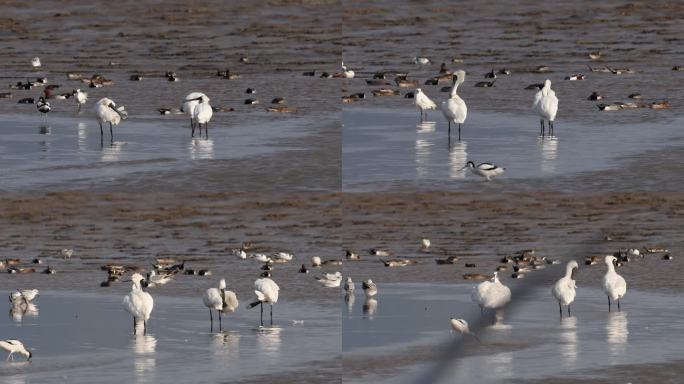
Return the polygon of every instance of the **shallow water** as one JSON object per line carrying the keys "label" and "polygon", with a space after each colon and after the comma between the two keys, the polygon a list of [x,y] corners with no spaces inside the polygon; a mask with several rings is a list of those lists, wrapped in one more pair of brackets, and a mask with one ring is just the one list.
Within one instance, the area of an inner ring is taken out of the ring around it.
{"label": "shallow water", "polygon": [[[155,296],[155,304],[147,335],[133,335],[131,317],[123,310],[120,296],[79,294],[70,292],[52,292],[42,294],[36,301],[37,309],[33,315],[0,316],[0,333],[3,337],[20,339],[34,354],[33,361],[28,365],[19,354],[14,362],[0,364],[0,374],[7,383],[26,383],[33,382],[54,383],[67,382],[78,383],[111,382],[111,378],[138,383],[165,382],[215,382],[223,380],[238,382],[255,374],[266,375],[298,370],[313,366],[312,371],[316,371],[317,362],[340,359],[339,314],[337,310],[301,302],[279,302],[274,308],[274,327],[268,326],[268,308],[265,312],[265,328],[259,328],[259,308],[245,310],[246,301],[242,301],[237,312],[223,317],[223,332],[218,332],[218,322],[215,318],[214,333],[210,332],[208,314],[200,299],[183,299]],[[294,319],[304,321],[300,326],[291,324]],[[333,370],[327,373],[333,377],[337,372]]]}
{"label": "shallow water", "polygon": [[[469,160],[475,163],[491,162],[505,168],[507,172],[501,178],[517,180],[575,175],[579,173],[614,169],[624,165],[624,157],[652,150],[663,150],[678,144],[675,139],[682,136],[676,128],[682,124],[683,120],[644,123],[638,124],[593,125],[577,122],[556,122],[554,137],[539,137],[539,121],[531,114],[518,116],[506,114],[473,112],[462,128],[462,141],[458,141],[458,129],[453,125],[450,140],[447,125],[439,111],[430,113],[427,121],[421,122],[416,108],[408,103],[404,109],[358,108],[343,111],[343,189],[348,190],[372,190],[386,182],[440,182],[440,186],[457,189],[481,179],[463,168]],[[592,190],[593,185],[585,185],[586,190]],[[447,185],[444,181],[454,181]]]}
{"label": "shallow water", "polygon": [[201,139],[195,131],[195,138],[191,137],[187,119],[183,115],[153,122],[139,119],[129,119],[114,128],[114,139],[112,143],[106,126],[102,144],[98,122],[87,114],[79,118],[50,118],[46,124],[40,117],[14,116],[0,116],[0,163],[3,167],[0,179],[1,189],[9,190],[36,187],[46,184],[93,183],[112,180],[140,172],[177,170],[181,171],[202,166],[201,160],[218,160],[244,158],[289,150],[291,146],[282,144],[282,140],[304,137],[314,129],[310,120],[301,118],[257,123],[243,123],[236,126],[210,125],[208,139],[203,132]]}
{"label": "shallow water", "polygon": [[[444,285],[440,284],[379,284],[376,312],[371,316],[364,312],[361,304],[356,302],[343,318],[343,356],[371,361],[375,358],[402,361],[402,366],[390,367],[390,373],[349,378],[349,382],[479,382],[496,383],[514,379],[530,379],[562,374],[566,377],[591,376],[594,370],[622,364],[640,364],[672,361],[679,358],[679,345],[671,336],[680,333],[684,327],[681,296],[630,290],[622,303],[622,312],[608,312],[604,294],[596,288],[579,287],[577,300],[572,307],[572,316],[559,319],[557,305],[551,297],[548,287],[533,288],[516,295],[516,283],[512,283],[515,305],[504,311],[495,324],[491,313],[481,318],[478,308],[469,300],[473,284]],[[472,338],[450,333],[449,317],[464,317],[482,340],[480,345]],[[449,350],[452,360],[427,359],[423,354],[415,352],[410,356],[401,356],[401,351],[421,346],[440,352]],[[359,292],[356,299],[363,302],[364,296]]]}

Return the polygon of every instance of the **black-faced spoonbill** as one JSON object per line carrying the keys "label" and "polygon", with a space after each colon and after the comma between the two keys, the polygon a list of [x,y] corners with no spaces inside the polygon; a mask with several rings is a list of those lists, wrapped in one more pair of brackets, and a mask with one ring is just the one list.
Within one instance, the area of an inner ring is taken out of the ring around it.
{"label": "black-faced spoonbill", "polygon": [[554,92],[551,88],[551,81],[546,78],[543,88],[535,94],[535,95],[532,107],[539,115],[541,117],[540,122],[541,127],[540,136],[544,137],[545,133],[544,119],[549,121],[549,136],[553,136],[553,125],[558,109],[558,100]]}
{"label": "black-faced spoonbill", "polygon": [[560,315],[562,318],[562,305],[566,305],[567,307],[568,316],[570,316],[570,304],[574,301],[576,294],[576,285],[575,278],[578,268],[578,263],[573,260],[567,263],[565,275],[554,284],[552,290],[553,297],[558,301]]}
{"label": "black-faced spoonbill", "polygon": [[102,124],[109,123],[111,141],[113,144],[113,125],[117,125],[128,116],[123,106],[117,108],[113,100],[106,98],[102,98],[96,103],[95,108],[96,113],[101,132],[101,143],[103,139],[103,131]]}
{"label": "black-faced spoonbill", "polygon": [[134,335],[136,332],[136,326],[139,321],[143,321],[144,333],[145,335],[147,327],[146,326],[152,312],[154,303],[151,295],[143,290],[143,286],[147,285],[142,275],[135,273],[131,276],[132,286],[130,293],[124,297],[123,302],[124,309],[133,316],[133,323]]}
{"label": "black-faced spoonbill", "polygon": [[256,280],[254,284],[255,288],[256,300],[248,305],[248,308],[252,308],[258,305],[261,307],[261,326],[263,326],[263,303],[270,304],[270,317],[271,325],[273,325],[273,315],[272,311],[273,305],[277,303],[279,294],[279,287],[272,279],[265,277]]}
{"label": "black-faced spoonbill", "polygon": [[618,259],[611,255],[612,256],[606,256],[604,260],[607,266],[607,271],[602,280],[602,286],[608,298],[609,312],[611,311],[611,300],[618,302],[618,311],[620,311],[620,299],[624,297],[627,287],[625,279],[615,272],[614,262]]}

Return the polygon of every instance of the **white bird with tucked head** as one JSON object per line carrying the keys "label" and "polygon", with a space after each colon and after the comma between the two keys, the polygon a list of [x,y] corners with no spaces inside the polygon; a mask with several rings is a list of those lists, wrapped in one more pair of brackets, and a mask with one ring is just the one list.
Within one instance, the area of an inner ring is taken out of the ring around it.
{"label": "white bird with tucked head", "polygon": [[458,140],[461,141],[461,125],[465,122],[467,115],[467,107],[464,101],[457,93],[457,87],[465,81],[465,71],[459,70],[453,74],[453,81],[449,99],[442,102],[441,109],[444,116],[448,122],[449,128],[448,132],[450,138],[451,122],[458,124],[459,130]]}
{"label": "white bird with tucked head", "polygon": [[221,313],[231,313],[235,311],[239,304],[236,294],[234,292],[226,290],[226,283],[224,279],[220,279],[218,288],[210,288],[206,290],[203,296],[203,302],[205,306],[209,308],[211,327],[213,331],[213,320],[212,309],[217,311],[218,313],[220,325],[220,331],[222,328],[222,322]]}
{"label": "white bird with tucked head", "polygon": [[559,304],[559,311],[562,318],[562,305],[567,305],[568,316],[570,316],[570,304],[574,301],[576,294],[576,287],[575,278],[578,268],[578,263],[573,260],[567,263],[565,275],[554,284],[552,288],[552,294]]}
{"label": "white bird with tucked head", "polygon": [[549,136],[553,136],[553,125],[558,109],[558,100],[554,92],[551,88],[551,81],[546,78],[543,88],[535,94],[535,95],[532,107],[539,115],[541,117],[540,122],[541,128],[540,135],[543,137],[545,133],[544,119],[549,121]]}
{"label": "white bird with tucked head", "polygon": [[623,298],[626,293],[627,286],[624,278],[615,272],[614,262],[618,260],[614,256],[610,255],[605,257],[605,262],[607,266],[607,271],[602,280],[602,286],[608,298],[609,313],[611,309],[611,301],[617,301],[618,305],[618,311],[620,311],[620,299]]}
{"label": "white bird with tucked head", "polygon": [[33,68],[39,68],[42,66],[41,61],[39,57],[35,57],[31,59],[31,64]]}
{"label": "white bird with tucked head", "polygon": [[247,308],[252,308],[258,305],[261,307],[261,326],[263,326],[263,303],[270,304],[270,317],[271,325],[273,325],[273,320],[272,311],[273,305],[277,303],[279,295],[279,287],[272,279],[265,277],[256,280],[254,284],[255,287],[256,301],[249,304]]}
{"label": "white bird with tucked head", "polygon": [[[201,138],[202,124],[204,124],[206,136],[208,139],[208,124],[211,119],[213,115],[213,111],[211,106],[209,103],[210,99],[206,95],[202,95],[196,99],[198,103],[195,107],[192,115],[194,120],[196,124],[199,129]],[[191,134],[194,138],[194,126]]]}
{"label": "white bird with tucked head", "polygon": [[109,123],[111,140],[113,143],[113,131],[112,127],[117,125],[128,116],[123,106],[117,108],[113,100],[106,98],[102,98],[96,103],[95,108],[96,113],[101,132],[101,142],[103,137],[103,131],[102,124]]}
{"label": "white bird with tucked head", "polygon": [[147,321],[149,320],[154,304],[152,296],[143,290],[143,286],[147,284],[144,279],[139,273],[135,273],[131,276],[132,286],[130,293],[124,297],[123,302],[124,309],[133,316],[133,323],[134,335],[136,332],[136,326],[141,320],[144,327],[144,333],[146,333],[147,325]]}
{"label": "white bird with tucked head", "polygon": [[432,110],[436,109],[436,105],[419,87],[415,92],[414,101],[416,105],[420,111],[421,115],[421,121],[427,118],[427,110]]}
{"label": "white bird with tucked head", "polygon": [[480,341],[478,337],[472,332],[469,330],[469,326],[467,321],[463,319],[456,319],[452,317],[451,319],[450,317],[450,322],[452,329],[452,331],[456,331],[461,333],[462,334],[469,334],[473,336],[476,340]]}
{"label": "white bird with tucked head", "polygon": [[21,341],[10,339],[5,340],[0,340],[0,348],[8,352],[7,361],[11,359],[14,360],[13,354],[18,353],[26,356],[29,361],[32,357],[32,353],[26,349]]}
{"label": "white bird with tucked head", "polygon": [[498,272],[494,272],[494,277],[490,280],[483,282],[474,287],[471,296],[472,301],[478,305],[482,311],[485,309],[497,309],[506,305],[511,299],[511,292],[509,288],[501,283],[498,278]]}
{"label": "white bird with tucked head", "polygon": [[377,294],[377,287],[375,283],[370,279],[367,280],[362,282],[362,287],[367,298],[371,298]]}

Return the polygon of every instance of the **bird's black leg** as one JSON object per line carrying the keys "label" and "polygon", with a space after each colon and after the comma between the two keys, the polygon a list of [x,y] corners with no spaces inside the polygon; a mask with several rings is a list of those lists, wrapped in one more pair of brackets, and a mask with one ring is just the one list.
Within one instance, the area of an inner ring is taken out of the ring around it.
{"label": "bird's black leg", "polygon": [[222,324],[221,311],[218,311],[219,317],[220,326],[219,330],[222,331]]}
{"label": "bird's black leg", "polygon": [[542,118],[540,121],[540,127],[541,125],[540,132],[540,136],[543,138],[545,135],[545,126],[544,121]]}
{"label": "bird's black leg", "polygon": [[209,122],[205,123],[205,133],[207,140],[208,138],[208,123]]}
{"label": "bird's black leg", "polygon": [[147,323],[145,320],[143,323],[144,327],[143,334],[146,335],[147,333]]}
{"label": "bird's black leg", "polygon": [[553,122],[551,121],[549,122],[550,128],[550,136],[553,137],[554,135],[554,129]]}
{"label": "bird's black leg", "polygon": [[261,325],[263,328],[263,302],[260,303],[261,315]]}
{"label": "bird's black leg", "polygon": [[136,320],[134,316],[133,319],[133,327],[134,335],[137,334],[136,324]]}
{"label": "bird's black leg", "polygon": [[560,315],[562,318],[562,308],[560,300],[558,303],[559,303],[559,309]]}
{"label": "bird's black leg", "polygon": [[213,331],[213,316],[211,310],[212,309],[209,309],[210,317],[210,327],[212,333]]}
{"label": "bird's black leg", "polygon": [[103,131],[102,124],[100,121],[99,124],[101,132],[101,138],[103,135]]}
{"label": "bird's black leg", "polygon": [[112,124],[111,122],[109,123],[110,127],[110,137],[112,144],[113,142],[113,133]]}
{"label": "bird's black leg", "polygon": [[568,305],[567,308],[568,313],[568,317],[572,316],[571,315],[570,309],[570,305]]}
{"label": "bird's black leg", "polygon": [[608,295],[608,302],[609,308],[609,312],[611,312],[611,305],[610,298]]}
{"label": "bird's black leg", "polygon": [[619,297],[617,301],[618,305],[618,312],[620,312],[620,301]]}
{"label": "bird's black leg", "polygon": [[459,122],[459,129],[458,140],[461,141],[461,125]]}
{"label": "bird's black leg", "polygon": [[273,325],[273,316],[272,309],[273,307],[271,303],[270,308],[270,321],[272,327]]}

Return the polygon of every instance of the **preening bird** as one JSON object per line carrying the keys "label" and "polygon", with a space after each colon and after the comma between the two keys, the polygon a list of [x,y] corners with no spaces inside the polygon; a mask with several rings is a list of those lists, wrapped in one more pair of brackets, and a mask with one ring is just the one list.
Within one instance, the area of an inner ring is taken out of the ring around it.
{"label": "preening bird", "polygon": [[551,88],[551,80],[545,80],[543,88],[535,94],[535,95],[532,107],[540,116],[540,123],[541,127],[540,134],[543,137],[545,133],[544,119],[549,121],[549,135],[553,137],[553,125],[558,109],[558,100],[554,92]]}
{"label": "preening bird", "polygon": [[131,276],[132,286],[130,293],[124,297],[123,302],[124,309],[133,316],[133,323],[134,335],[136,332],[136,326],[139,322],[143,322],[144,332],[146,334],[147,326],[147,321],[149,320],[154,304],[152,296],[143,290],[143,287],[147,285],[147,283],[139,273],[135,273]]}
{"label": "preening bird", "polygon": [[128,115],[123,106],[117,107],[113,100],[106,98],[102,98],[95,104],[95,109],[101,133],[101,142],[103,137],[103,131],[102,124],[109,123],[111,140],[113,143],[113,131],[112,126],[118,125],[122,119],[126,119]]}
{"label": "preening bird", "polygon": [[375,283],[370,279],[367,280],[362,282],[362,287],[367,298],[371,298],[377,294],[377,287]]}
{"label": "preening bird", "polygon": [[506,305],[511,299],[511,292],[509,288],[501,283],[498,278],[498,272],[494,272],[494,277],[490,280],[483,282],[474,287],[471,296],[472,301],[478,305],[483,312],[486,309],[497,309]]}
{"label": "preening bird", "polygon": [[261,307],[261,326],[263,326],[263,304],[265,303],[270,305],[270,317],[271,325],[273,325],[273,310],[272,312],[273,305],[277,303],[279,295],[279,287],[272,279],[265,277],[256,280],[254,284],[255,288],[256,300],[248,305],[248,308],[252,308],[258,305]]}
{"label": "preening bird", "polygon": [[620,311],[620,299],[623,298],[626,293],[627,287],[625,279],[615,272],[614,262],[618,261],[614,256],[610,255],[605,257],[604,261],[607,266],[607,271],[602,280],[602,286],[608,298],[609,313],[611,309],[611,301],[617,301],[618,307],[618,311]]}
{"label": "preening bird", "polygon": [[[211,119],[213,114],[213,110],[209,103],[210,99],[205,95],[203,95],[197,98],[198,104],[194,107],[193,116],[195,123],[199,129],[200,137],[202,132],[202,124],[204,124],[206,137],[208,138],[208,124]],[[194,138],[194,125],[191,134]]]}
{"label": "preening bird", "polygon": [[553,297],[558,301],[560,314],[562,318],[562,305],[567,305],[568,316],[570,316],[570,304],[574,301],[576,294],[576,285],[575,278],[578,268],[578,263],[573,260],[568,262],[565,275],[554,284],[552,288]]}
{"label": "preening bird", "polygon": [[427,111],[436,109],[436,105],[419,87],[415,92],[414,101],[416,105],[420,111],[421,115],[421,121],[427,118]]}
{"label": "preening bird", "polygon": [[218,313],[220,325],[220,331],[222,328],[222,322],[221,313],[231,313],[235,311],[239,304],[236,294],[234,292],[226,290],[226,283],[224,279],[220,279],[218,288],[210,288],[205,291],[203,298],[204,305],[209,308],[211,327],[213,331],[213,319],[212,310],[216,310]]}

